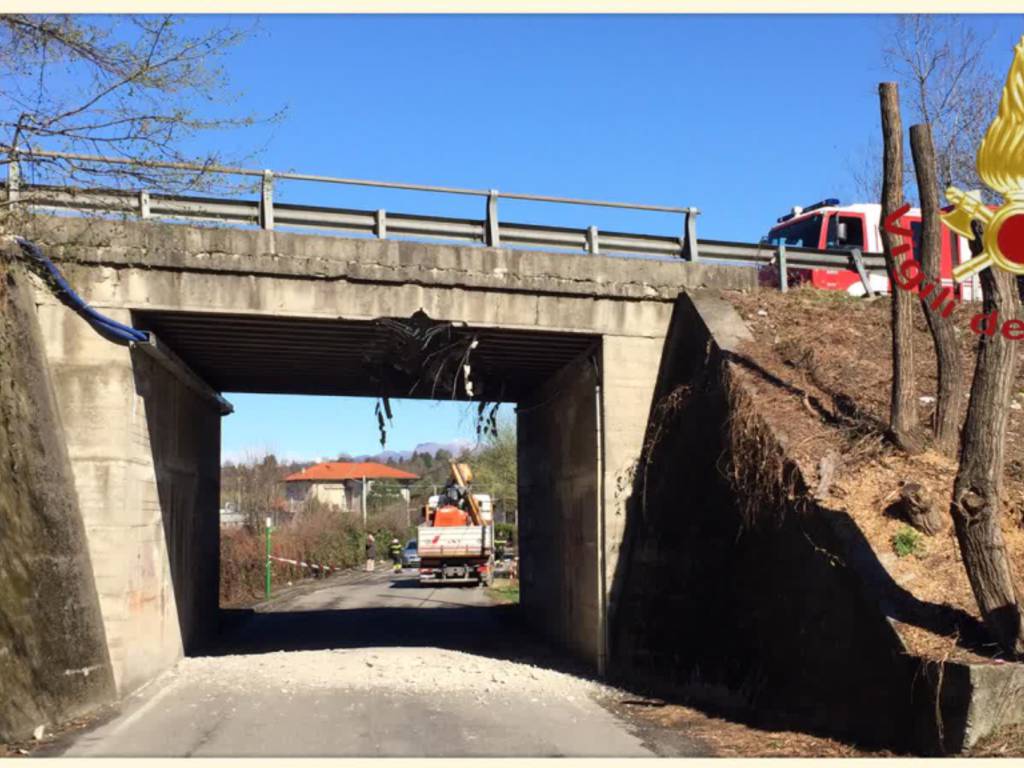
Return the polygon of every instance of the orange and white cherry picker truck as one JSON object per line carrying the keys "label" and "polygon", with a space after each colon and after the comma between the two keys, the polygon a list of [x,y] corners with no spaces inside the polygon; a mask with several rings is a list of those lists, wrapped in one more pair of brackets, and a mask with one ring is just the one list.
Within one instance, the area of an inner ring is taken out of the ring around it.
{"label": "orange and white cherry picker truck", "polygon": [[467,464],[451,463],[452,475],[442,494],[432,498],[423,508],[423,521],[417,528],[418,553],[420,557],[419,584],[464,584],[489,585],[493,582],[494,562],[494,539],[493,518],[489,496],[471,493],[472,472]]}

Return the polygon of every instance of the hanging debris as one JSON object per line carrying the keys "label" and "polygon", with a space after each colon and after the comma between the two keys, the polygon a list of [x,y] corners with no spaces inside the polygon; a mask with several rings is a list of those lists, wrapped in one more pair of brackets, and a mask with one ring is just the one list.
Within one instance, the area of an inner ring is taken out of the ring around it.
{"label": "hanging debris", "polygon": [[377,418],[381,446],[383,449],[386,445],[387,429],[392,423],[393,418],[389,398],[385,396],[380,396],[375,406],[375,414]]}
{"label": "hanging debris", "polygon": [[476,432],[477,442],[482,443],[486,437],[496,437],[498,432],[497,414],[501,403],[497,401],[493,402],[480,401],[478,405],[476,421]]}
{"label": "hanging debris", "polygon": [[483,382],[474,381],[471,354],[480,345],[476,336],[450,322],[433,320],[421,309],[408,319],[380,318],[375,321],[378,331],[378,341],[363,357],[372,382],[379,393],[375,408],[382,447],[386,445],[387,429],[393,420],[389,399],[393,396],[422,397],[437,399],[475,398],[484,392]]}

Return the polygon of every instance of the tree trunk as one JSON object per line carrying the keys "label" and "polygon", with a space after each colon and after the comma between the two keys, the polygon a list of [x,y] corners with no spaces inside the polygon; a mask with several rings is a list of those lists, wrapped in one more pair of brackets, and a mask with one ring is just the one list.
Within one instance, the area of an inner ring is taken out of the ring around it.
{"label": "tree trunk", "polygon": [[[1016,342],[1005,338],[998,330],[992,335],[981,334],[978,353],[963,432],[959,467],[954,485],[951,513],[965,568],[985,624],[1007,653],[1018,656],[1024,653],[1024,633],[1012,569],[1003,540],[1000,524],[1000,504],[1003,470],[1005,436],[1014,381]],[[998,312],[999,323],[1017,317],[1020,306],[1014,276],[993,265],[980,274],[984,313]],[[980,250],[977,237],[971,251]]]}
{"label": "tree trunk", "polygon": [[[917,402],[914,384],[914,366],[912,341],[913,327],[913,295],[897,287],[896,276],[897,264],[892,252],[900,243],[898,236],[885,232],[883,227],[882,239],[891,288],[891,306],[892,356],[893,366],[889,429],[891,438],[906,450],[918,450],[920,446],[916,435],[918,427]],[[903,144],[898,89],[896,83],[880,83],[879,88],[883,142],[884,147],[883,164],[882,215],[883,219],[903,205]]]}
{"label": "tree trunk", "polygon": [[951,289],[941,287],[941,236],[936,161],[930,126],[926,123],[910,127],[910,140],[920,200],[922,227],[919,258],[925,279],[920,289],[920,299],[934,343],[937,361],[938,392],[933,423],[933,433],[938,451],[947,456],[955,456],[958,447],[961,409],[965,391],[962,357],[953,323],[952,310],[955,305]]}

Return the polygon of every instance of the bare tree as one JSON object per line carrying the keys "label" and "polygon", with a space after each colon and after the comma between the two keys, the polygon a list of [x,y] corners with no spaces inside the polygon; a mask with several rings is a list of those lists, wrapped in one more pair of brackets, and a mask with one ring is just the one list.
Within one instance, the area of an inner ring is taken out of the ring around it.
{"label": "bare tree", "polygon": [[941,287],[941,228],[935,154],[929,125],[919,124],[910,128],[910,140],[920,199],[922,222],[919,259],[922,271],[927,281],[924,285],[935,286],[927,292],[922,288],[920,299],[936,349],[938,389],[933,425],[933,433],[937,449],[945,455],[955,455],[958,445],[964,386],[962,356],[951,316],[946,309],[955,306],[947,299],[951,292],[948,287]]}
{"label": "bare tree", "polygon": [[[1004,448],[1009,407],[1014,387],[1016,343],[997,332],[991,335],[981,334],[963,434],[959,468],[954,484],[951,513],[965,568],[984,622],[1004,650],[1016,657],[1024,654],[1024,630],[1012,566],[1007,553],[1000,526],[1000,509],[1003,480]],[[1013,319],[1019,315],[1020,305],[1014,279],[1009,273],[994,267],[983,271],[980,276],[984,296],[983,313],[997,311],[999,318]],[[976,255],[982,252],[980,228],[977,223],[971,251]]]}
{"label": "bare tree", "polygon": [[[905,109],[912,123],[928,123],[932,128],[938,178],[943,189],[952,183],[965,189],[981,188],[975,165],[975,152],[984,130],[994,115],[999,77],[984,64],[991,37],[977,34],[968,26],[963,16],[931,15],[887,16],[883,22],[883,65],[906,96]],[[879,196],[881,146],[870,140],[862,149],[851,154],[847,163],[853,189],[863,200],[876,200]],[[905,162],[903,170],[907,200],[917,201],[914,168]]]}
{"label": "bare tree", "polygon": [[981,37],[958,15],[917,14],[897,17],[884,53],[884,64],[897,78],[908,98],[910,115],[918,122],[931,125],[937,168],[943,189],[953,183],[968,190],[982,188],[975,164],[975,152],[995,112],[999,86],[998,77],[984,66],[984,55],[990,39]]}
{"label": "bare tree", "polygon": [[[1005,443],[1010,404],[1014,393],[1016,341],[993,327],[980,333],[978,352],[965,426],[958,470],[950,509],[964,565],[984,622],[1005,651],[1015,657],[1024,656],[1024,621],[1012,566],[1002,537],[1001,516]],[[1018,46],[1002,94],[997,116],[988,127],[977,154],[977,166],[982,180],[1010,203],[1019,191],[1018,166],[1013,166],[1014,151],[1020,147],[1020,127],[1024,104],[1024,48]],[[1014,276],[995,264],[981,272],[985,314],[1006,323],[1020,324],[1020,302]],[[972,253],[977,258],[984,250],[981,221],[971,221]],[[988,226],[1000,226],[997,219],[990,219]]]}
{"label": "bare tree", "polygon": [[3,152],[45,150],[88,155],[120,156],[134,161],[128,165],[111,165],[81,160],[35,158],[31,165],[32,180],[41,183],[144,186],[167,189],[195,187],[208,183],[208,176],[200,172],[151,167],[154,162],[190,162],[207,166],[229,162],[213,152],[190,152],[189,142],[201,135],[278,119],[282,112],[264,116],[229,114],[233,100],[226,75],[217,60],[251,34],[251,29],[202,21],[189,23],[196,31],[188,31],[181,16],[126,16],[34,15],[0,14],[0,140]]}
{"label": "bare tree", "polygon": [[253,530],[261,530],[267,517],[275,517],[279,504],[285,492],[283,480],[286,473],[274,453],[268,452],[247,451],[244,459],[222,473],[222,497],[237,504],[239,512],[244,515],[247,526]]}
{"label": "bare tree", "polygon": [[[891,299],[891,323],[893,375],[890,402],[889,434],[895,442],[908,451],[920,448],[916,434],[918,427],[917,400],[914,383],[913,322],[913,295],[906,291],[894,290]],[[903,205],[903,145],[898,86],[894,83],[880,83],[879,90],[884,154],[883,158],[882,217],[887,218]],[[896,285],[897,266],[894,251],[900,244],[897,236],[883,230],[882,239],[891,284]]]}

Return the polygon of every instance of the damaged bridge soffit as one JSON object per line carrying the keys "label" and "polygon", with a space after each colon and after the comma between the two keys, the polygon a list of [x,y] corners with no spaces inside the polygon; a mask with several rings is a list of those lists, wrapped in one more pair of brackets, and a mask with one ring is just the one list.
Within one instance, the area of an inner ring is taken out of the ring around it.
{"label": "damaged bridge soffit", "polygon": [[367,321],[144,310],[132,313],[137,326],[152,331],[210,385],[221,392],[248,392],[501,401],[520,401],[598,341],[595,335],[479,327],[434,320],[421,311],[412,318],[383,318]]}

